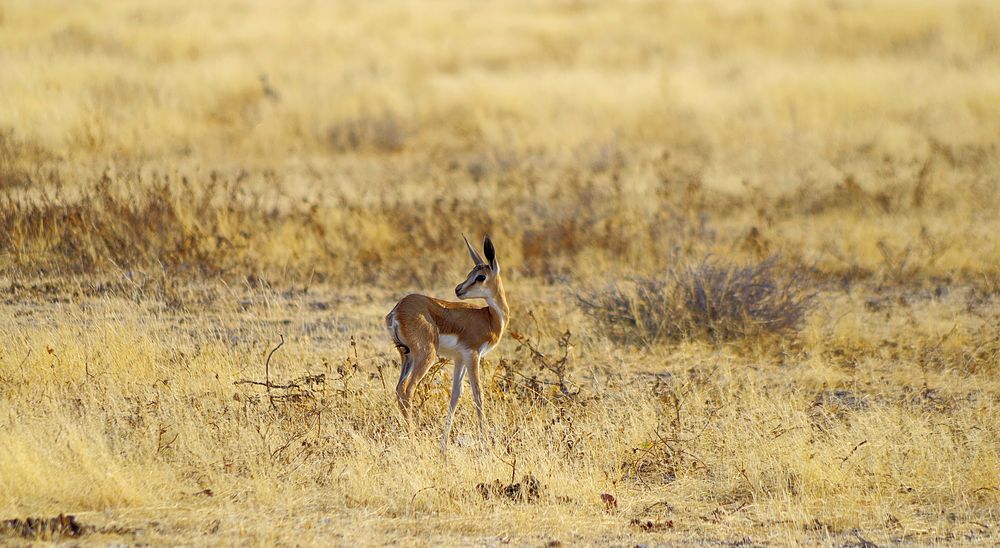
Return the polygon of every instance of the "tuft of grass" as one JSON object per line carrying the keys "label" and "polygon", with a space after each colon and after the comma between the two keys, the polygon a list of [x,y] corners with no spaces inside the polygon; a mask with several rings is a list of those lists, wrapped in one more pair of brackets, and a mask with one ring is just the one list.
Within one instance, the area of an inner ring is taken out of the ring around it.
{"label": "tuft of grass", "polygon": [[784,269],[776,256],[757,263],[743,266],[727,264],[707,258],[694,265],[669,270],[657,277],[633,277],[625,284],[616,283],[603,290],[577,293],[576,298],[581,307],[619,341],[646,344],[662,340],[682,340],[699,339],[719,342],[795,331],[800,327],[816,299],[801,268]]}
{"label": "tuft of grass", "polygon": [[331,125],[327,133],[328,142],[331,149],[339,153],[369,150],[378,153],[392,153],[399,152],[404,149],[407,137],[406,131],[401,121],[393,114],[388,112],[378,116],[362,115],[341,121]]}

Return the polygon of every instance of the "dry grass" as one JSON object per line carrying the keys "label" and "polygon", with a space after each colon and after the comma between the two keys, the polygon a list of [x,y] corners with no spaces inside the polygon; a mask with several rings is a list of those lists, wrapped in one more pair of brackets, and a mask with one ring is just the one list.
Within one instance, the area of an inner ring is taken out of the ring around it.
{"label": "dry grass", "polygon": [[[1000,55],[995,38],[1000,12],[994,2],[598,2],[435,3],[373,2],[65,3],[15,0],[0,6],[0,441],[0,543],[72,534],[93,542],[244,544],[489,544],[728,543],[996,542],[1000,498],[1000,197]],[[399,366],[378,319],[407,291],[444,296],[465,271],[462,234],[490,233],[497,243],[512,306],[511,334],[487,360],[488,443],[477,441],[472,407],[463,401],[447,458],[436,449],[450,382],[444,367],[417,396],[420,417],[413,436],[401,428],[390,389]],[[618,286],[623,292],[595,294],[596,310],[625,310],[634,320],[625,330],[579,308],[573,293]],[[284,388],[262,388],[264,362],[282,335],[268,375]]]}
{"label": "dry grass", "polygon": [[659,277],[631,279],[627,286],[615,284],[605,290],[577,293],[576,297],[581,307],[596,320],[607,333],[619,341],[648,344],[663,340],[702,339],[721,342],[771,335],[793,334],[800,326],[814,303],[815,294],[811,292],[803,269],[780,264],[777,257],[771,257],[757,264],[742,266],[725,265],[711,258],[684,268],[671,268]]}

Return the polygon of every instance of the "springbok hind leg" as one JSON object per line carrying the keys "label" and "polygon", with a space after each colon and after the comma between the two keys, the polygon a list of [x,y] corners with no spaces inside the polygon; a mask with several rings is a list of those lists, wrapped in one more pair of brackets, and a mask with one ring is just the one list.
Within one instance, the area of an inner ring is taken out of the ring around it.
{"label": "springbok hind leg", "polygon": [[400,349],[401,365],[400,377],[396,386],[396,390],[397,402],[405,421],[409,423],[409,403],[405,396],[405,384],[412,372],[413,368],[413,355]]}
{"label": "springbok hind leg", "polygon": [[427,372],[436,359],[436,334],[434,326],[424,318],[414,318],[411,322],[407,323],[404,329],[400,330],[408,351],[404,356],[404,364],[396,390],[401,409],[411,423],[415,420],[411,403],[413,394]]}
{"label": "springbok hind leg", "polygon": [[417,388],[437,358],[436,353],[432,350],[416,349],[411,352],[410,357],[412,365],[408,380],[404,381],[402,401],[407,410],[411,422],[415,420],[412,404],[412,398]]}

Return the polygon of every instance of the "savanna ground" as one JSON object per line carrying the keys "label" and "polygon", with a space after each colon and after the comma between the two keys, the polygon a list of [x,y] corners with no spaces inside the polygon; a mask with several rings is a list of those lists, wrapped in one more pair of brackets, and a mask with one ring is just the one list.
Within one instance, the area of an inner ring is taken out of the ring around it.
{"label": "savanna ground", "polygon": [[[140,543],[339,544],[565,544],[999,542],[1000,450],[1000,5],[991,0],[540,2],[71,2],[7,0],[0,13],[0,521],[74,514],[87,541]],[[392,392],[399,360],[380,323],[395,301],[410,291],[448,298],[469,267],[460,233],[495,238],[512,308],[511,333],[486,360],[487,441],[479,440],[469,396],[463,397],[448,455],[438,449],[450,378],[448,366],[428,378],[412,435],[401,424]],[[0,542],[23,543],[23,527],[6,523]],[[764,264],[757,274],[726,269]]]}

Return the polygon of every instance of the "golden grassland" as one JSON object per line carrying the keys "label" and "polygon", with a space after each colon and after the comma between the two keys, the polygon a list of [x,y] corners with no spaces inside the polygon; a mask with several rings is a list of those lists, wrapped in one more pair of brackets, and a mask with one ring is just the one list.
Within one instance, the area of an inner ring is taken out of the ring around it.
{"label": "golden grassland", "polygon": [[[990,1],[682,2],[149,2],[59,2],[11,0],[0,9],[0,520],[74,513],[91,542],[228,544],[425,543],[467,544],[788,543],[996,543],[1000,495],[1000,147],[1000,5]],[[478,440],[472,406],[463,398],[448,454],[437,449],[451,378],[445,366],[425,382],[414,432],[402,427],[391,389],[399,366],[380,319],[409,291],[447,297],[468,268],[460,233],[495,238],[512,307],[512,333],[486,360],[487,440]],[[717,264],[772,263],[798,275],[795,291],[815,295],[802,323],[792,331],[747,330],[724,341],[694,328],[656,339],[641,321],[627,338],[582,304],[581,296],[623,295],[628,310],[642,280],[668,280],[708,257]],[[0,526],[0,543],[24,541],[10,526]],[[505,485],[520,484],[524,497],[506,497]]]}

